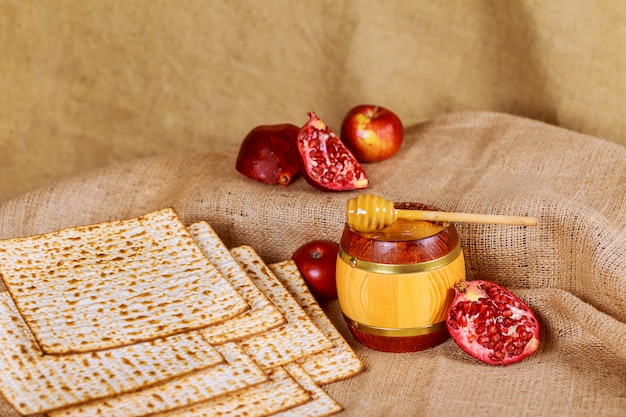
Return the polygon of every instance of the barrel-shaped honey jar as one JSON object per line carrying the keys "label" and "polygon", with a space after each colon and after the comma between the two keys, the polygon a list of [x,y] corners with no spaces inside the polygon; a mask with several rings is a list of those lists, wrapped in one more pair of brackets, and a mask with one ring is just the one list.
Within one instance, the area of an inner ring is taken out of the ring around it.
{"label": "barrel-shaped honey jar", "polygon": [[[356,231],[346,224],[341,237],[336,272],[338,297],[341,310],[351,333],[357,341],[368,348],[389,352],[412,352],[434,347],[449,338],[445,323],[446,312],[454,296],[453,285],[465,277],[465,263],[459,237],[453,223],[443,222],[396,220],[393,224],[379,231],[365,233]],[[418,203],[394,203],[394,207],[401,209],[436,210],[434,207]]]}

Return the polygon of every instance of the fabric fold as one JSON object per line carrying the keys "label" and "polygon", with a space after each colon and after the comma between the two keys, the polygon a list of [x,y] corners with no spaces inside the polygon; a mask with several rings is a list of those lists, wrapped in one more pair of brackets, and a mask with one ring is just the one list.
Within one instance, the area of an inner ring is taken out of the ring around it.
{"label": "fabric fold", "polygon": [[[626,211],[626,148],[610,142],[518,116],[487,112],[463,112],[444,115],[406,129],[405,141],[399,153],[388,160],[364,166],[370,179],[370,188],[359,192],[325,193],[315,189],[300,178],[287,187],[262,184],[246,178],[235,170],[236,148],[218,152],[169,155],[137,160],[88,171],[0,202],[0,239],[44,233],[67,227],[135,216],[172,206],[186,225],[206,220],[228,247],[251,245],[267,264],[287,260],[298,246],[312,239],[339,240],[344,225],[346,201],[361,192],[377,194],[393,201],[416,201],[451,211],[536,216],[540,222],[534,227],[469,224],[456,224],[466,261],[468,279],[488,279],[511,289],[530,304],[544,325],[539,352],[507,369],[487,367],[462,353],[451,340],[431,350],[409,354],[393,355],[369,350],[357,344],[347,330],[336,301],[322,306],[365,364],[366,372],[356,378],[328,385],[329,394],[344,406],[346,416],[381,415],[455,415],[462,408],[468,417],[522,409],[533,415],[587,416],[601,409],[604,415],[622,415],[626,402]],[[475,401],[489,391],[488,403]]]}

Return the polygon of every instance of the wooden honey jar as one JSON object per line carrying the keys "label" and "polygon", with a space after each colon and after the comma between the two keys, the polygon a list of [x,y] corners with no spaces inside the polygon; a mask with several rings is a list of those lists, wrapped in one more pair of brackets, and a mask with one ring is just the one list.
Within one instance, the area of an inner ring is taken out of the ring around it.
{"label": "wooden honey jar", "polygon": [[[377,350],[391,352],[407,352],[423,350],[440,344],[449,337],[445,324],[446,313],[453,297],[453,285],[458,281],[465,278],[465,263],[457,232],[453,223],[433,221],[397,219],[393,224],[381,230],[372,232],[359,232],[346,224],[341,237],[336,272],[338,297],[341,309],[349,329],[356,340],[365,346]],[[394,203],[394,208],[414,210],[437,210],[432,207],[417,203]]]}

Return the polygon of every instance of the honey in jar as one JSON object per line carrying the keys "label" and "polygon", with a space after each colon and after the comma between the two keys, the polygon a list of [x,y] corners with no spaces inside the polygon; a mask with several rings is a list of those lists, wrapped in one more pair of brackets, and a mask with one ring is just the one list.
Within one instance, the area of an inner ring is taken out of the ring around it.
{"label": "honey in jar", "polygon": [[[338,296],[341,309],[350,330],[356,340],[365,346],[381,351],[398,352],[418,351],[438,345],[449,337],[445,325],[445,316],[453,297],[453,285],[465,277],[465,264],[457,232],[453,223],[398,219],[393,224],[379,231],[369,232],[359,232],[346,225],[341,238],[336,271]],[[435,208],[417,203],[396,203],[396,208],[424,210],[436,210]]]}

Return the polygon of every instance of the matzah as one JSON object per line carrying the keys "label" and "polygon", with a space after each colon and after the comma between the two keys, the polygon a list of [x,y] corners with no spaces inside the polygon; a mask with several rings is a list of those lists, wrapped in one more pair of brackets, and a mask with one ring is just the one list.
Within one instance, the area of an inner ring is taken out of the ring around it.
{"label": "matzah", "polygon": [[249,246],[242,246],[231,249],[231,252],[237,261],[249,275],[255,284],[279,309],[286,319],[287,323],[264,333],[249,337],[238,342],[245,352],[249,355],[264,369],[275,367],[333,347],[332,343],[317,327],[294,298],[270,270],[253,248]]}
{"label": "matzah", "polygon": [[321,388],[313,380],[304,370],[301,366],[296,363],[284,364],[284,368],[311,396],[310,400],[303,404],[277,413],[272,416],[277,417],[323,417],[342,412],[344,408],[340,405]]}
{"label": "matzah", "polygon": [[62,230],[47,234],[0,241],[0,276],[44,353],[55,354],[101,350],[153,339],[200,328],[234,317],[249,308],[246,302],[206,258],[173,209],[163,209],[133,219],[114,221]]}
{"label": "matzah", "polygon": [[159,413],[150,417],[261,417],[268,416],[304,403],[312,397],[283,367],[277,367],[266,371],[269,377],[268,381],[257,385],[200,403],[166,413]]}
{"label": "matzah", "polygon": [[275,328],[285,323],[285,318],[276,307],[251,280],[243,269],[235,260],[217,234],[207,222],[201,221],[188,226],[189,231],[207,257],[218,270],[226,280],[230,282],[250,305],[250,310],[229,320],[209,326],[202,330],[203,335],[211,344],[216,345],[230,341],[234,341]]}
{"label": "matzah", "polygon": [[295,298],[317,326],[327,337],[333,343],[333,347],[324,351],[299,359],[298,362],[317,384],[323,385],[350,377],[360,372],[363,368],[362,362],[326,315],[309,290],[294,261],[289,260],[268,265],[275,275]]}
{"label": "matzah", "polygon": [[42,353],[7,292],[0,292],[0,389],[5,398],[22,414],[32,414],[70,405],[135,389],[220,363],[225,359],[212,347],[196,331],[100,352],[65,355],[46,355]]}
{"label": "matzah", "polygon": [[173,410],[193,404],[205,401],[267,381],[268,377],[234,342],[215,347],[223,355],[225,362],[204,370],[186,375],[168,382],[137,391],[80,405],[49,413],[48,417],[89,417],[104,416],[127,417],[141,416]]}

